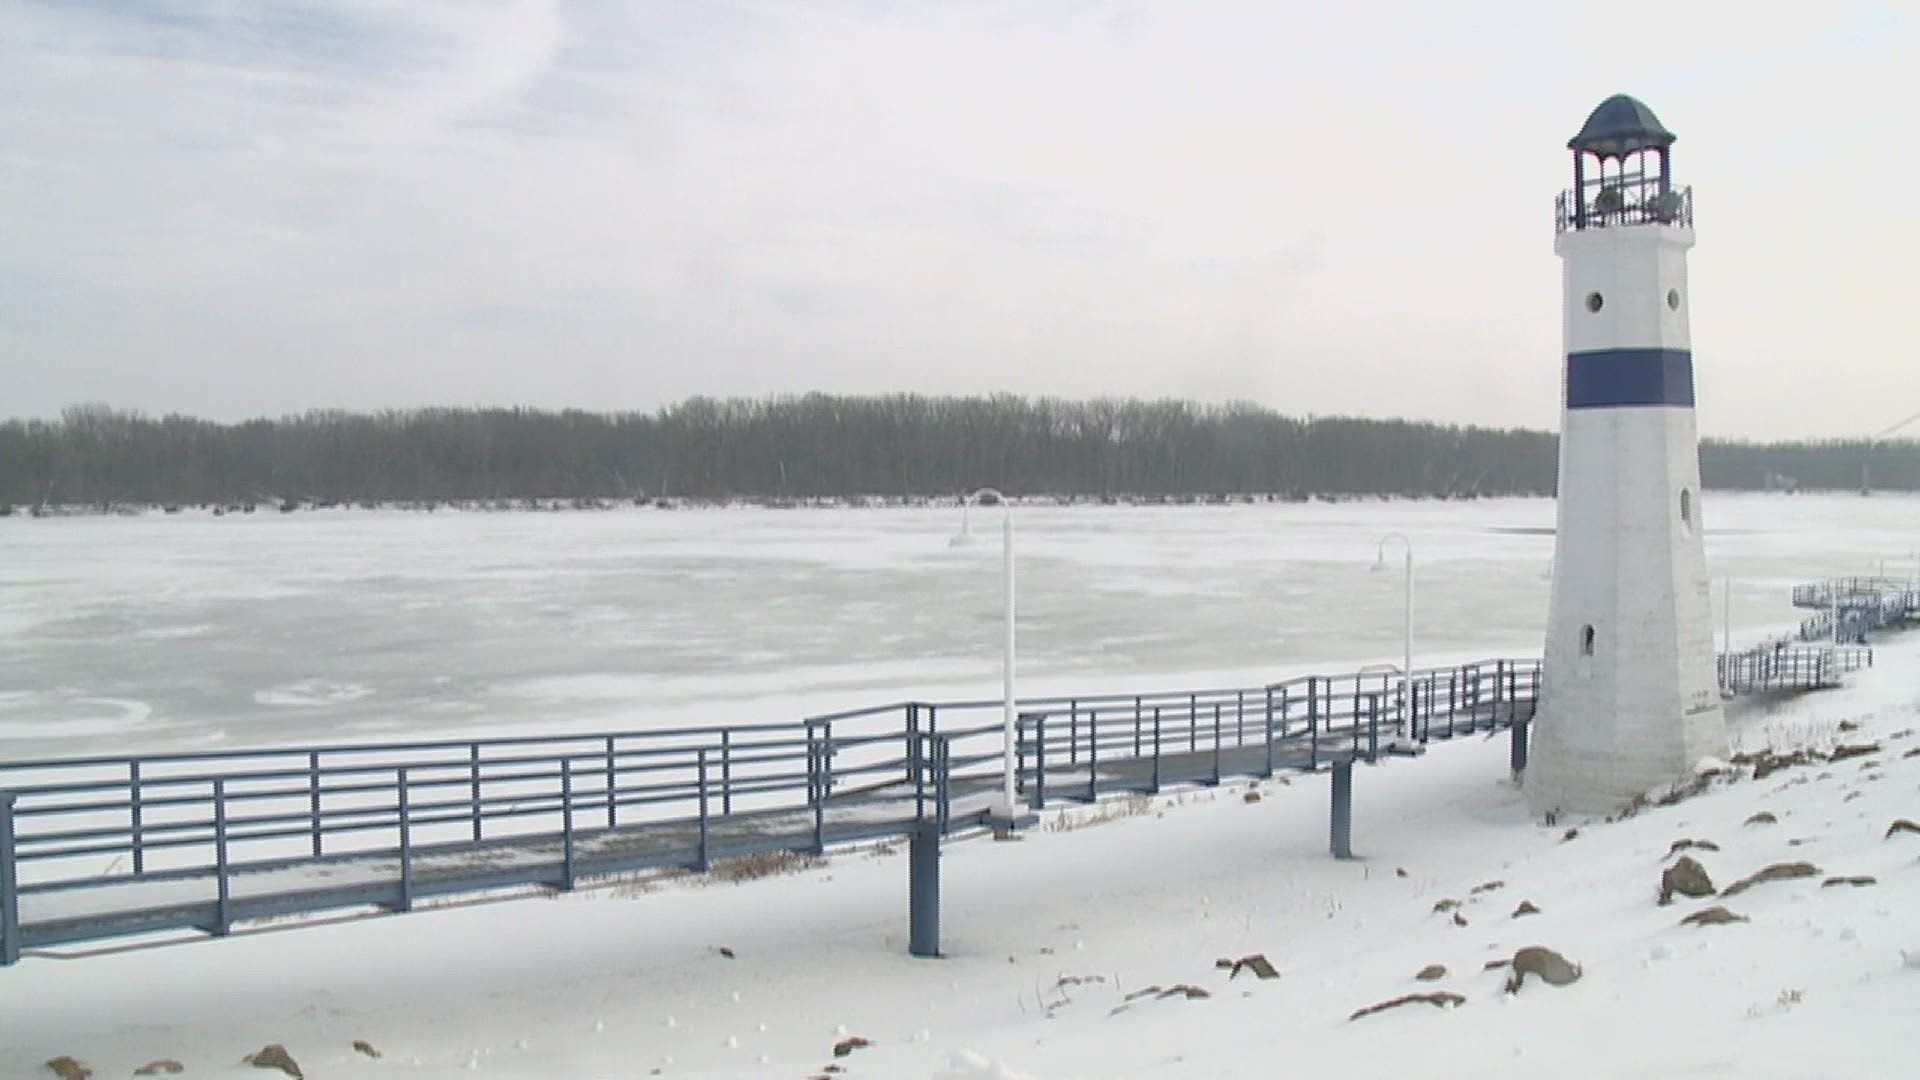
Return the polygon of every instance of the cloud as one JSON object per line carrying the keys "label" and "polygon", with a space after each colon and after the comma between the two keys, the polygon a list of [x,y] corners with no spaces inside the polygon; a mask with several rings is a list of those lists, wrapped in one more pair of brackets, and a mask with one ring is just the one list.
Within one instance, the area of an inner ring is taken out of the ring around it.
{"label": "cloud", "polygon": [[[1789,223],[1792,247],[1759,256],[1782,232],[1782,199],[1841,179],[1861,203],[1901,172],[1899,140],[1867,137],[1913,82],[1898,56],[1915,42],[1911,18],[1861,4],[1785,21],[1757,12],[1730,31],[1686,8],[1657,36],[1518,0],[1451,11],[1382,3],[1338,7],[1218,3],[726,3],[157,1],[140,7],[30,3],[0,33],[0,257],[0,413],[48,414],[77,399],[232,416],[305,409],[472,402],[647,408],[684,395],[808,390],[1164,394],[1257,399],[1283,408],[1548,425],[1555,421],[1558,288],[1543,208],[1566,179],[1562,142],[1594,100],[1623,86],[1645,95],[1682,134],[1679,159],[1711,224],[1696,258],[1703,402],[1718,431],[1844,430],[1852,418],[1774,401],[1799,371],[1789,358],[1841,321],[1863,385],[1897,389],[1896,343],[1858,289],[1802,280],[1804,266],[1843,264],[1879,281],[1918,239],[1911,221],[1847,231],[1809,217]],[[1819,157],[1783,161],[1766,119],[1785,116]],[[1756,319],[1737,298],[1800,292]],[[1722,379],[1714,356],[1769,358]],[[1787,88],[1767,72],[1789,62],[1800,76]]]}

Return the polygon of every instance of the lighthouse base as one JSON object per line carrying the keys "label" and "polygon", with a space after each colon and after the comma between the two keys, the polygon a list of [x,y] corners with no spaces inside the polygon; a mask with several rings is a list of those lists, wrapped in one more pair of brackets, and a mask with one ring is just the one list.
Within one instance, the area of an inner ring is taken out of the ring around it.
{"label": "lighthouse base", "polygon": [[[1728,749],[1723,710],[1716,702],[1656,724],[1641,722],[1610,727],[1638,730],[1641,741],[1632,747],[1579,745],[1578,733],[1565,730],[1570,710],[1555,710],[1553,701],[1544,695],[1532,725],[1532,744],[1522,782],[1529,809],[1535,814],[1610,814],[1691,777],[1702,760],[1722,758]],[[1649,740],[1648,731],[1659,730],[1661,735]]]}

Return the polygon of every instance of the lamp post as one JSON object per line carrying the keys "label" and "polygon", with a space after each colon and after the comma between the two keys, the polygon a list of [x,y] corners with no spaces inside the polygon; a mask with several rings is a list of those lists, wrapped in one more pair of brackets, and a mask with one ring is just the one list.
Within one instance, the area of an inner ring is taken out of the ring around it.
{"label": "lamp post", "polygon": [[992,496],[1003,509],[1002,541],[1003,545],[1003,809],[1010,829],[1016,814],[1016,638],[1015,631],[1016,609],[1014,531],[1011,502],[998,489],[980,488],[962,499],[963,517],[961,531],[950,540],[949,547],[964,546],[972,541],[967,526],[969,507],[983,496]]}
{"label": "lamp post", "polygon": [[1405,546],[1404,574],[1403,663],[1401,671],[1401,706],[1403,722],[1411,723],[1412,700],[1411,695],[1411,660],[1413,636],[1413,604],[1414,558],[1411,540],[1404,534],[1395,532],[1385,535],[1378,540],[1377,555],[1371,571],[1380,572],[1387,568],[1384,552],[1388,542],[1398,541]]}

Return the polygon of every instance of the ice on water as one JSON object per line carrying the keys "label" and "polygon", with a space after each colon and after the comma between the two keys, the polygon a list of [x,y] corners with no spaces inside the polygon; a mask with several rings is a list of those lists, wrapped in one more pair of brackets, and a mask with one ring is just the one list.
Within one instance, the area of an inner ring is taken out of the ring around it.
{"label": "ice on water", "polygon": [[[998,692],[1000,575],[998,532],[974,521],[977,543],[951,548],[957,509],[740,510],[555,514],[333,511],[238,518],[197,514],[0,520],[0,755],[18,757],[321,740],[363,740],[778,720],[914,696],[990,697]],[[1024,506],[1017,509],[1022,687],[1030,692],[1169,687],[1398,659],[1400,572],[1371,573],[1376,539],[1388,530],[1410,534],[1417,554],[1417,661],[1537,652],[1544,615],[1554,507],[1550,499],[1166,507]],[[1910,572],[1920,500],[1892,497],[1712,495],[1703,507],[1713,574],[1734,577],[1733,622],[1747,638],[1796,621],[1785,592],[1796,579],[1877,570],[1877,551],[1894,574]]]}

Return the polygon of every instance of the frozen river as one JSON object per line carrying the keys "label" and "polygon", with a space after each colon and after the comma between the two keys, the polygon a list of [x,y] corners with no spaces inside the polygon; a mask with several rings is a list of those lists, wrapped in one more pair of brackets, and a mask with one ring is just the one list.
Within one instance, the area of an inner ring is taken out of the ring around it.
{"label": "frozen river", "polygon": [[[0,519],[0,757],[504,732],[582,730],[798,718],[808,712],[916,697],[997,696],[1000,640],[998,510],[975,510],[974,544],[952,549],[957,509],[622,511],[564,514],[334,511],[290,514]],[[1537,655],[1547,596],[1553,505],[1549,499],[1196,507],[1028,507],[1017,510],[1022,690],[1148,689],[1397,660],[1400,649],[1399,549],[1389,550],[1390,573],[1370,573],[1377,537],[1394,530],[1412,536],[1417,556],[1416,663],[1481,655]],[[1795,580],[1874,571],[1909,574],[1920,537],[1920,500],[1898,497],[1710,495],[1703,506],[1713,575],[1731,578],[1736,642],[1798,621],[1786,593]]]}

